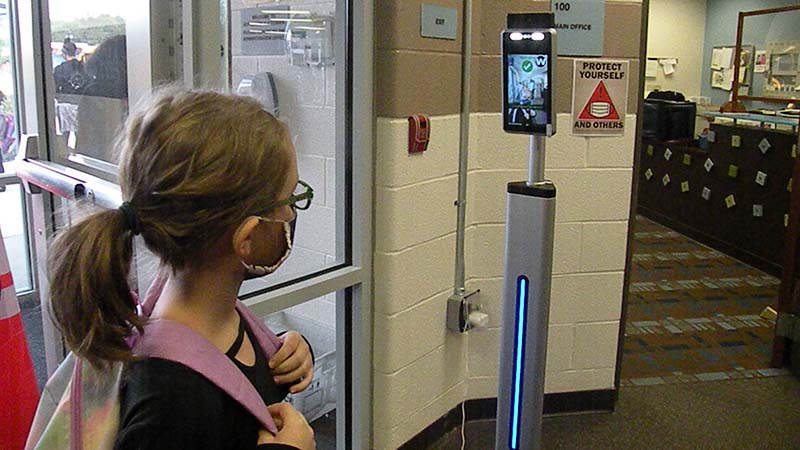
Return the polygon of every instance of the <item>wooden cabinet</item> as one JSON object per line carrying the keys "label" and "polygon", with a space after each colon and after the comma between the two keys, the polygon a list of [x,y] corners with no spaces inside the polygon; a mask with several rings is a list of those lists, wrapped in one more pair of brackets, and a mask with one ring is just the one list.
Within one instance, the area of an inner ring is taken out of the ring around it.
{"label": "wooden cabinet", "polygon": [[[789,209],[790,192],[787,188],[792,175],[796,150],[797,137],[794,133],[754,127],[712,124],[711,130],[715,136],[706,149],[699,148],[694,143],[642,141],[639,175],[638,212],[648,217],[776,276],[780,276],[782,263],[785,228],[784,221]],[[711,191],[708,200],[703,197],[704,189]],[[707,161],[713,162],[709,171],[706,166]]]}

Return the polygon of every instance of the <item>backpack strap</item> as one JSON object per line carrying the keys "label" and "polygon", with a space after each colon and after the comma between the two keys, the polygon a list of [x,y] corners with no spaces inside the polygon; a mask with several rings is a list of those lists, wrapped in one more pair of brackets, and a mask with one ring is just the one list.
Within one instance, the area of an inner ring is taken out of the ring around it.
{"label": "backpack strap", "polygon": [[267,327],[265,323],[252,313],[242,301],[236,301],[236,309],[244,320],[253,334],[258,344],[264,352],[267,359],[271,358],[284,342],[278,337]]}
{"label": "backpack strap", "polygon": [[144,297],[140,299],[136,298],[139,305],[140,310],[140,315],[147,317],[150,316],[165,285],[169,277],[168,269],[161,268],[158,272],[145,293]]}
{"label": "backpack strap", "polygon": [[84,446],[83,435],[83,401],[82,362],[82,358],[76,358],[75,364],[73,370],[70,391],[70,440],[70,450],[83,450]]}
{"label": "backpack strap", "polygon": [[[188,327],[173,321],[162,319],[154,319],[146,325],[144,334],[138,336],[133,348],[134,354],[138,356],[159,358],[177,362],[202,375],[229,395],[254,415],[265,428],[275,435],[278,430],[262,398],[253,385],[231,360],[211,343]],[[272,344],[270,356],[278,349]]]}

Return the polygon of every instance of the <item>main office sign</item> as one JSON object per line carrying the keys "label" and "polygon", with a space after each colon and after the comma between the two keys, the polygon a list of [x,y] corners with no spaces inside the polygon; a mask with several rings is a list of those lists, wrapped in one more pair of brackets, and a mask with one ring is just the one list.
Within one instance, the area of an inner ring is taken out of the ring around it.
{"label": "main office sign", "polygon": [[623,60],[591,59],[575,59],[574,64],[573,97],[572,102],[573,135],[590,136],[605,136],[624,135],[628,100],[628,89],[630,74],[629,61]]}
{"label": "main office sign", "polygon": [[556,24],[558,55],[565,56],[603,56],[605,6],[605,0],[579,0],[561,1],[551,0],[551,10],[554,14]]}

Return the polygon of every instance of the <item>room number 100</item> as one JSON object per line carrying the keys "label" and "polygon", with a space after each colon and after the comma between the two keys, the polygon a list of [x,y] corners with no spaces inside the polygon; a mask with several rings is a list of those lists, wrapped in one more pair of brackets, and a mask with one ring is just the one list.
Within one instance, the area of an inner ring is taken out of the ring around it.
{"label": "room number 100", "polygon": [[562,11],[569,11],[571,6],[569,2],[556,2],[554,6],[555,6],[555,10]]}

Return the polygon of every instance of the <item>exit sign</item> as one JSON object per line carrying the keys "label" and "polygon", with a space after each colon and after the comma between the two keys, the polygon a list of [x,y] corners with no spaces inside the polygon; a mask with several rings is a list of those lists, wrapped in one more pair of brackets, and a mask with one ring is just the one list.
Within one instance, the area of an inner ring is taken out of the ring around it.
{"label": "exit sign", "polygon": [[458,24],[458,9],[442,7],[437,5],[421,4],[421,36],[429,38],[453,40],[457,40]]}

